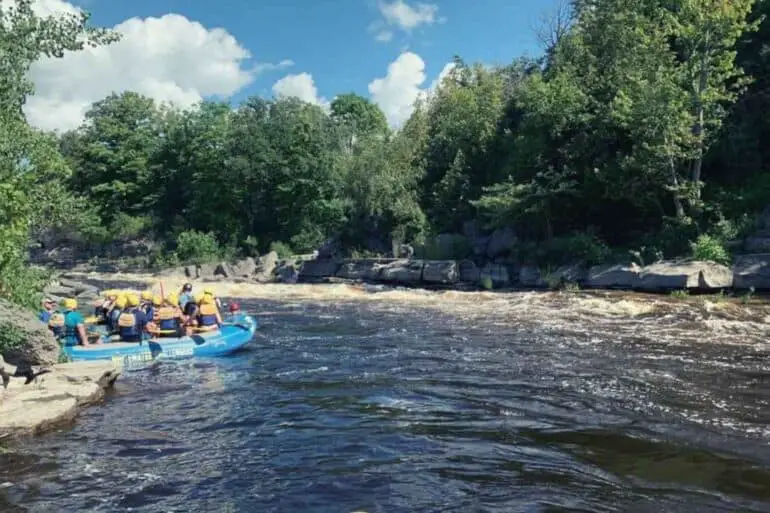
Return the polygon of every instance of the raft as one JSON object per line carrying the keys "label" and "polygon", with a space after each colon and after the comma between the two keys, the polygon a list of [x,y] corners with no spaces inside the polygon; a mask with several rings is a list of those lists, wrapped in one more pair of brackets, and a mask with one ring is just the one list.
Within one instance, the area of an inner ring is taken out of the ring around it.
{"label": "raft", "polygon": [[62,349],[65,355],[72,361],[111,360],[116,363],[128,364],[152,361],[159,358],[170,359],[193,357],[216,357],[228,355],[240,349],[249,343],[255,334],[258,324],[252,316],[240,315],[226,321],[218,331],[207,333],[201,333],[178,338],[151,338],[140,343],[124,342],[110,342],[108,338],[103,337],[104,343],[87,346],[67,346]]}

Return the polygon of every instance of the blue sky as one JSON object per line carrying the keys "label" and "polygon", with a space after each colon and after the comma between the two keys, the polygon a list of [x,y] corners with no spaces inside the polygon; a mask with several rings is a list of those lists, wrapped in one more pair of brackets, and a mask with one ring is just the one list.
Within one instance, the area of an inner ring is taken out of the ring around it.
{"label": "blue sky", "polygon": [[542,53],[535,33],[544,16],[554,11],[556,0],[221,0],[33,0],[39,15],[48,16],[84,8],[92,13],[92,24],[118,29],[124,38],[110,46],[70,53],[59,59],[40,59],[29,72],[37,90],[24,106],[28,121],[41,129],[63,131],[79,127],[92,104],[111,94],[132,90],[160,102],[191,108],[203,99],[228,100],[235,105],[248,96],[294,96],[325,108],[336,95],[353,91],[371,99],[381,107],[392,127],[397,128],[410,116],[415,99],[427,93],[454,55],[487,65],[506,64],[523,55],[534,57]]}
{"label": "blue sky", "polygon": [[367,86],[375,77],[384,76],[388,65],[405,49],[417,53],[425,62],[428,81],[433,80],[453,55],[458,54],[467,61],[480,61],[489,64],[510,62],[514,57],[525,54],[533,56],[541,53],[534,31],[540,16],[553,4],[552,0],[439,0],[424,2],[437,5],[438,22],[418,26],[409,33],[396,29],[390,42],[378,42],[369,27],[382,18],[376,0],[226,0],[219,2],[208,0],[84,0],[74,3],[90,10],[95,24],[112,26],[132,17],[161,16],[168,13],[178,13],[209,28],[223,27],[251,52],[253,62],[276,62],[289,58],[296,64],[289,70],[275,70],[260,74],[253,83],[232,98],[236,101],[250,94],[269,96],[272,84],[287,73],[309,72],[313,77],[320,94],[328,98],[343,92],[352,91],[368,96]]}

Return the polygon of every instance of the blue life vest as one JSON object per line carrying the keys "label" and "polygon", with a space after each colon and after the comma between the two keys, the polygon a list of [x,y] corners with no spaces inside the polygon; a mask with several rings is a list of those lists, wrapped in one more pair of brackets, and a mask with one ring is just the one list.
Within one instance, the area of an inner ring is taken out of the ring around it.
{"label": "blue life vest", "polygon": [[83,319],[79,312],[70,310],[64,312],[64,324],[60,339],[65,346],[74,346],[80,343],[77,326],[82,323]]}
{"label": "blue life vest", "polygon": [[118,318],[117,325],[118,332],[121,339],[127,341],[136,341],[140,340],[144,324],[144,315],[140,308],[131,308],[122,312]]}

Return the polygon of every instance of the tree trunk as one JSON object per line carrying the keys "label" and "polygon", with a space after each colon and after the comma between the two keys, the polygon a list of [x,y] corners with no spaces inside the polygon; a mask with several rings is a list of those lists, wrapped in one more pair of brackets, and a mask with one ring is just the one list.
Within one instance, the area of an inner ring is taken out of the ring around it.
{"label": "tree trunk", "polygon": [[702,168],[705,144],[704,137],[704,114],[703,95],[707,87],[708,83],[707,56],[709,51],[707,47],[703,52],[700,59],[700,66],[698,86],[696,93],[695,103],[696,107],[696,123],[693,132],[697,139],[697,154],[692,166],[692,172],[691,179],[695,187],[695,198],[700,200],[701,194],[699,183],[701,179]]}

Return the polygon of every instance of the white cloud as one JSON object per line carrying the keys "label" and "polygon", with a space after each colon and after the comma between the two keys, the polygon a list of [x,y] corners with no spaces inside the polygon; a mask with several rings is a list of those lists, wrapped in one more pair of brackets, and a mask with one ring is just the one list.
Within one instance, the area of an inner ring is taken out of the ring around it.
{"label": "white cloud", "polygon": [[318,95],[318,91],[313,78],[311,74],[304,72],[297,74],[290,74],[280,79],[273,85],[272,90],[275,96],[282,97],[296,97],[303,101],[317,105],[326,109],[329,105],[328,101]]}
{"label": "white cloud", "polygon": [[[30,123],[39,128],[65,130],[75,128],[82,122],[85,113],[92,103],[112,93],[132,90],[160,101],[185,106],[193,105],[205,97],[216,96],[230,96],[251,82],[258,73],[292,66],[292,62],[287,60],[276,64],[258,63],[248,70],[244,65],[252,55],[230,34],[222,28],[209,29],[179,14],[167,14],[163,16],[143,19],[135,17],[124,21],[113,28],[123,34],[121,41],[109,45],[66,54],[62,59],[45,58],[32,65],[30,75],[35,84],[36,94],[28,99],[25,112]],[[41,15],[50,15],[57,12],[78,13],[77,7],[61,0],[35,0],[34,9]]]}
{"label": "white cloud", "polygon": [[420,56],[412,52],[404,52],[388,66],[387,75],[382,78],[376,78],[367,86],[374,102],[378,104],[385,114],[391,126],[398,127],[407,119],[413,110],[414,102],[424,92],[420,87],[426,78],[425,71],[425,63]]}
{"label": "white cloud", "polygon": [[432,93],[436,91],[441,85],[444,79],[455,69],[456,65],[454,62],[446,63],[442,69],[437,77],[431,84],[429,88],[429,92]]}
{"label": "white cloud", "polygon": [[388,24],[397,26],[406,31],[409,31],[423,24],[429,25],[434,24],[437,20],[436,16],[438,11],[438,6],[434,4],[418,3],[413,6],[409,5],[403,0],[396,0],[389,3],[382,0],[379,3],[379,10],[384,17]]}
{"label": "white cloud", "polygon": [[378,32],[375,38],[378,42],[389,42],[393,37],[393,32],[388,30],[383,30],[379,32]]}

